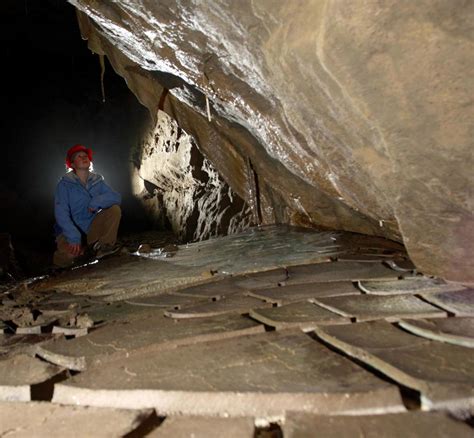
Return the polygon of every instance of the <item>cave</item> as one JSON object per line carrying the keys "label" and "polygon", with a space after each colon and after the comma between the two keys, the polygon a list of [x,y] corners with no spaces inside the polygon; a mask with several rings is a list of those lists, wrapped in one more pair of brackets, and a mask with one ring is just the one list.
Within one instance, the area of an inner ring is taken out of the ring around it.
{"label": "cave", "polygon": [[[311,436],[316,427],[325,435],[367,428],[372,432],[466,434],[474,413],[474,343],[472,151],[474,7],[468,0],[401,2],[332,0],[302,1],[170,1],[8,0],[3,2],[4,112],[2,127],[6,166],[0,176],[0,406],[0,432],[63,435],[85,420],[84,437],[103,427],[104,434],[121,436],[172,435],[198,432],[205,436]],[[65,171],[66,151],[77,143],[91,149],[93,169],[121,196],[117,252],[102,259],[89,248],[68,268],[53,266],[56,188]]]}

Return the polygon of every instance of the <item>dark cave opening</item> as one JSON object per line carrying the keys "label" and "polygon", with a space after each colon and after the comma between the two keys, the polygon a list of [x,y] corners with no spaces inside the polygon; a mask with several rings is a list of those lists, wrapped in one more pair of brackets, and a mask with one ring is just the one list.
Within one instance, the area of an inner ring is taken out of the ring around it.
{"label": "dark cave opening", "polygon": [[26,274],[33,275],[38,267],[48,266],[55,246],[53,232],[54,217],[53,208],[54,191],[58,180],[65,172],[64,159],[67,149],[78,142],[94,149],[94,170],[103,175],[108,183],[122,194],[123,215],[120,232],[148,229],[152,225],[147,218],[139,201],[133,196],[130,185],[130,147],[137,143],[149,119],[149,114],[127,87],[125,81],[115,73],[106,59],[104,80],[105,103],[102,98],[99,57],[88,49],[86,42],[81,39],[74,6],[60,0],[30,0],[22,2],[10,0],[2,3],[4,23],[0,32],[4,52],[3,73],[4,116],[2,122],[4,167],[0,177],[0,201],[3,209],[0,218],[0,232],[10,235],[17,258]]}

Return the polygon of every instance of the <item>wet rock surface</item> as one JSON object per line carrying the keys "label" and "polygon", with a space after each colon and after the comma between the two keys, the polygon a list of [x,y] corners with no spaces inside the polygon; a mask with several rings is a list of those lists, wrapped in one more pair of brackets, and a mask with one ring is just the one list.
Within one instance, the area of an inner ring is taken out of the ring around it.
{"label": "wet rock surface", "polygon": [[[80,404],[94,412],[92,406],[112,408],[111,415],[121,415],[123,428],[164,434],[170,428],[204,433],[210,427],[234,429],[234,418],[247,416],[240,434],[283,428],[289,424],[306,429],[306,418],[292,423],[290,411],[320,415],[333,422],[334,414],[348,414],[376,432],[379,424],[365,415],[412,411],[414,430],[425,423],[419,408],[457,415],[462,426],[472,410],[472,347],[450,344],[451,338],[472,341],[471,318],[461,318],[421,300],[414,278],[426,283],[440,284],[440,280],[416,272],[395,270],[389,261],[410,263],[406,254],[379,241],[367,242],[343,233],[320,233],[284,227],[264,229],[187,245],[178,245],[174,257],[162,257],[154,243],[151,251],[138,256],[139,241],[129,245],[129,251],[94,264],[19,283],[2,292],[0,310],[5,333],[0,335],[0,371],[2,400],[20,400],[33,409],[41,391],[52,411],[37,411],[48,421],[63,418],[60,409]],[[53,333],[60,325],[43,321],[40,335],[18,335],[12,317],[22,310],[36,321],[47,317],[59,322],[65,315],[78,326],[78,316],[87,315],[86,332]],[[361,278],[388,290],[398,281],[405,292],[401,295],[379,296],[368,294],[358,287]],[[437,334],[434,338],[421,333],[409,333],[403,323]],[[151,408],[153,418],[140,416],[130,409]],[[452,296],[462,311],[459,291],[443,291],[443,296]],[[188,319],[178,313],[195,310],[206,310]],[[371,261],[357,262],[371,247]],[[401,421],[388,418],[386,423],[396,430]],[[343,302],[358,303],[343,315]],[[28,423],[15,420],[16,425],[28,428]],[[438,292],[423,293],[423,297],[438,296]],[[337,300],[337,306],[329,305],[326,300]],[[375,322],[356,322],[367,317]]]}
{"label": "wet rock surface", "polygon": [[128,86],[156,119],[159,107],[176,119],[180,127],[193,136],[202,151],[234,191],[251,206],[264,223],[287,223],[352,231],[403,240],[418,270],[451,280],[472,282],[472,187],[472,136],[469,130],[473,112],[471,86],[473,38],[470,25],[474,12],[470,2],[381,2],[356,0],[310,2],[298,4],[257,2],[157,2],[120,0],[111,4],[89,0],[69,0],[79,11],[80,29],[93,53],[106,54],[117,73],[124,77]]}

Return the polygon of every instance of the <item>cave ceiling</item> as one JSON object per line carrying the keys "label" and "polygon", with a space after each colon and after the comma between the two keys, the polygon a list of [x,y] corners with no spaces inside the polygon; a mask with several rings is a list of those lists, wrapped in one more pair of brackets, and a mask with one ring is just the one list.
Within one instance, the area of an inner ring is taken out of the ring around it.
{"label": "cave ceiling", "polygon": [[68,0],[77,10],[81,34],[95,54],[106,55],[113,67],[154,118],[160,106],[194,137],[201,151],[210,160],[233,190],[257,210],[261,223],[287,223],[325,229],[341,229],[403,241],[416,266],[424,272],[455,281],[474,282],[472,264],[474,225],[473,217],[472,172],[474,36],[474,3],[462,0],[440,1],[316,0],[294,1],[266,0],[212,1],[188,0],[118,0],[110,3],[91,0]]}

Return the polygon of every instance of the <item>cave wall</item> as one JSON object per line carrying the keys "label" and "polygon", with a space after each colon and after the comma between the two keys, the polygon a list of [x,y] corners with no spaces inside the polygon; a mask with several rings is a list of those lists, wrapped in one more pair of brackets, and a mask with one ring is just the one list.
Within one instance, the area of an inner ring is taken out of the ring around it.
{"label": "cave wall", "polygon": [[211,237],[236,233],[247,229],[250,225],[252,218],[249,206],[226,184],[210,161],[204,157],[190,135],[181,129],[173,118],[159,110],[156,123],[150,127],[143,140],[132,148],[132,161],[131,165],[132,187],[135,196],[140,199],[157,228],[171,228],[179,240],[187,242],[203,240]]}
{"label": "cave wall", "polygon": [[[105,2],[69,0],[78,9],[81,32],[94,52],[106,54],[113,66],[155,118],[163,88],[171,90],[162,107],[195,139],[202,151],[236,193],[257,209],[263,223],[284,222],[300,225],[349,230],[403,241],[419,270],[455,281],[474,281],[472,263],[474,228],[472,186],[472,93],[474,4],[467,0],[403,0],[312,0],[285,2],[276,0],[206,1],[181,0],[153,2],[148,0]],[[257,176],[259,189],[258,201],[253,203],[252,182]]]}

